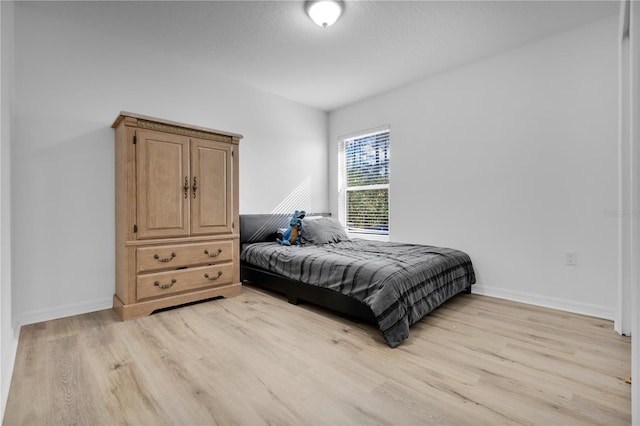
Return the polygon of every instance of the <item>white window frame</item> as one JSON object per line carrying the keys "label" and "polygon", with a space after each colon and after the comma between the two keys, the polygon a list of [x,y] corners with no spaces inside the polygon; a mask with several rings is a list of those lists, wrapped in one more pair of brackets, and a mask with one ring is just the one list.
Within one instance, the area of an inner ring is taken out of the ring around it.
{"label": "white window frame", "polygon": [[[342,224],[346,227],[349,234],[354,237],[379,240],[388,241],[390,233],[389,219],[390,213],[389,203],[390,195],[390,170],[389,173],[389,183],[347,187],[345,144],[350,140],[363,138],[383,133],[389,133],[389,142],[391,137],[389,125],[376,128],[350,134],[342,136],[338,138],[338,217]],[[387,221],[387,230],[375,230],[359,228],[350,228],[347,223],[347,193],[351,191],[372,190],[376,189],[386,189],[387,193],[387,210],[388,214]]]}

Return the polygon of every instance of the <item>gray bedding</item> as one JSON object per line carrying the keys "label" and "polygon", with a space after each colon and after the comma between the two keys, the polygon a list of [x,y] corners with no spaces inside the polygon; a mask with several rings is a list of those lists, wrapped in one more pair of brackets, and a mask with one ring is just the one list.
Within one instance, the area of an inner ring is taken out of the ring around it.
{"label": "gray bedding", "polygon": [[449,299],[475,283],[475,276],[471,261],[467,254],[458,250],[429,246],[353,239],[336,243],[296,246],[283,246],[273,242],[264,242],[245,245],[241,253],[242,260],[263,269],[303,283],[328,288],[359,300],[371,308],[382,334],[389,346],[396,347],[409,336],[409,327]]}

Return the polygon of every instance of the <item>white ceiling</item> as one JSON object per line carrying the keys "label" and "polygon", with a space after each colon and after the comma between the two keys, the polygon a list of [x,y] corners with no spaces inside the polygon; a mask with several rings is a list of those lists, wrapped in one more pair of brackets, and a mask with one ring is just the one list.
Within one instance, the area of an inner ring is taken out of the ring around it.
{"label": "white ceiling", "polygon": [[328,111],[411,83],[431,75],[618,13],[618,1],[347,1],[343,15],[333,27],[322,28],[314,24],[305,13],[303,0],[293,1],[262,1],[154,2],[118,3],[119,17],[111,20],[112,30],[126,33],[135,29],[131,36],[148,48],[158,49],[173,56],[189,59],[192,65],[307,105]]}

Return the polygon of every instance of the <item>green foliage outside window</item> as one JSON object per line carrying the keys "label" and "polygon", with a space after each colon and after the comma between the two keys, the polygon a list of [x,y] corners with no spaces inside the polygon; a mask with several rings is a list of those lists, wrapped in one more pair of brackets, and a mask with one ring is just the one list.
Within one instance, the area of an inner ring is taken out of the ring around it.
{"label": "green foliage outside window", "polygon": [[388,189],[377,189],[375,190],[369,190],[349,191],[347,194],[347,226],[350,228],[356,228],[360,229],[388,231],[389,227],[388,218]]}

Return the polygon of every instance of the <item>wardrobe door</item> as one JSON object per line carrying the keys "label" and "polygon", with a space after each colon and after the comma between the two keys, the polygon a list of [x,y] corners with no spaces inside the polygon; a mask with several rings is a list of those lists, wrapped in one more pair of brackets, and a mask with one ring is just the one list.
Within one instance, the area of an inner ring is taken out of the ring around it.
{"label": "wardrobe door", "polygon": [[144,130],[137,130],[136,135],[136,159],[137,239],[189,236],[190,231],[189,216],[190,187],[189,160],[189,137]]}
{"label": "wardrobe door", "polygon": [[191,235],[218,234],[233,233],[233,176],[232,146],[228,144],[209,140],[191,139],[191,167],[192,183],[191,206]]}

